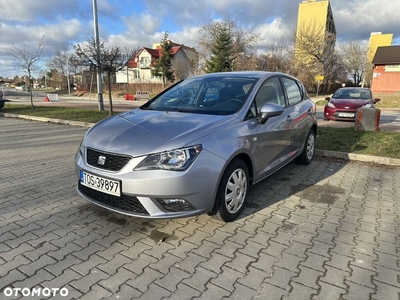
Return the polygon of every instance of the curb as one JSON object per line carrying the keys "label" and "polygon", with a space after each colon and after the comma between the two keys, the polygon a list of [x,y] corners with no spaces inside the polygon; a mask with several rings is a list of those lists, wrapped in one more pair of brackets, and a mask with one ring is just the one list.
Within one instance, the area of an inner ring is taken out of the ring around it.
{"label": "curb", "polygon": [[[340,159],[348,161],[354,161],[374,163],[382,165],[395,166],[400,166],[400,159],[359,154],[350,153],[326,150],[315,149],[315,156],[334,158]],[[0,113],[0,116],[4,117],[15,118],[44,122],[66,125],[71,125],[84,127],[91,128],[95,123],[73,121],[51,118],[21,115],[8,113]]]}
{"label": "curb", "polygon": [[382,165],[395,166],[400,166],[400,159],[398,159],[386,157],[375,156],[360,154],[342,152],[327,150],[321,150],[317,149],[316,148],[315,153],[316,156],[325,157],[335,158],[350,161],[366,162],[378,164]]}

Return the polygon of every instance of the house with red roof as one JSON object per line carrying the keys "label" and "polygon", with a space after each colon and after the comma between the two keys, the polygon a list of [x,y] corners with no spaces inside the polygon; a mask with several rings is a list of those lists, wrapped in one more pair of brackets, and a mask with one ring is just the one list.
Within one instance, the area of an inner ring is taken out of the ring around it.
{"label": "house with red roof", "polygon": [[[157,77],[152,74],[152,70],[156,62],[162,56],[162,49],[160,44],[154,44],[152,48],[144,47],[137,51],[133,57],[128,62],[125,68],[116,74],[116,83],[162,83],[162,77]],[[198,70],[199,55],[194,48],[171,42],[172,44],[172,54],[173,56],[171,62],[176,80],[179,80],[197,74]]]}

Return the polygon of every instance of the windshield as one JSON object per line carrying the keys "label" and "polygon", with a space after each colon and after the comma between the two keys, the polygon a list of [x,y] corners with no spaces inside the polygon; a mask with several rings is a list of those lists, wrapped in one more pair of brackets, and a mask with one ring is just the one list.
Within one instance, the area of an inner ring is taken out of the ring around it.
{"label": "windshield", "polygon": [[256,81],[256,78],[210,76],[200,77],[188,78],[169,89],[141,107],[141,109],[146,109],[168,111],[173,111],[221,115],[232,114],[236,112],[242,105],[245,101],[250,90]]}
{"label": "windshield", "polygon": [[353,89],[340,89],[336,91],[332,97],[336,99],[348,99],[363,100],[367,100],[372,98],[372,96],[370,90],[366,89],[359,89],[355,88]]}

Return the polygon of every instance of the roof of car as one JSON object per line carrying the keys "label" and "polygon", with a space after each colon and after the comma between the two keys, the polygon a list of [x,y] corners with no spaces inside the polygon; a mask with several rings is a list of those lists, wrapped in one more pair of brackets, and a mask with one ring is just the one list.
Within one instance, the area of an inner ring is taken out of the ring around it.
{"label": "roof of car", "polygon": [[361,90],[370,90],[369,88],[363,87],[343,87],[338,89],[339,90],[356,90],[354,89]]}
{"label": "roof of car", "polygon": [[260,78],[267,75],[273,76],[271,75],[283,75],[291,77],[293,76],[283,73],[277,72],[257,71],[234,71],[232,72],[225,72],[211,73],[203,74],[195,76],[194,77],[210,76],[235,77],[247,77]]}

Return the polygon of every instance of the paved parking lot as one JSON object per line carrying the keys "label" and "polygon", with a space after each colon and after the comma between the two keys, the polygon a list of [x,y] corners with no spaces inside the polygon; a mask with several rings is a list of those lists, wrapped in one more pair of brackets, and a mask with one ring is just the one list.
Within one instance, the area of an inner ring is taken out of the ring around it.
{"label": "paved parking lot", "polygon": [[400,168],[318,159],[308,166],[291,164],[252,188],[245,213],[235,222],[226,224],[218,222],[205,215],[192,218],[169,220],[138,219],[108,212],[89,203],[77,196],[75,189],[74,157],[85,128],[0,117],[0,299],[252,299],[400,299]]}

